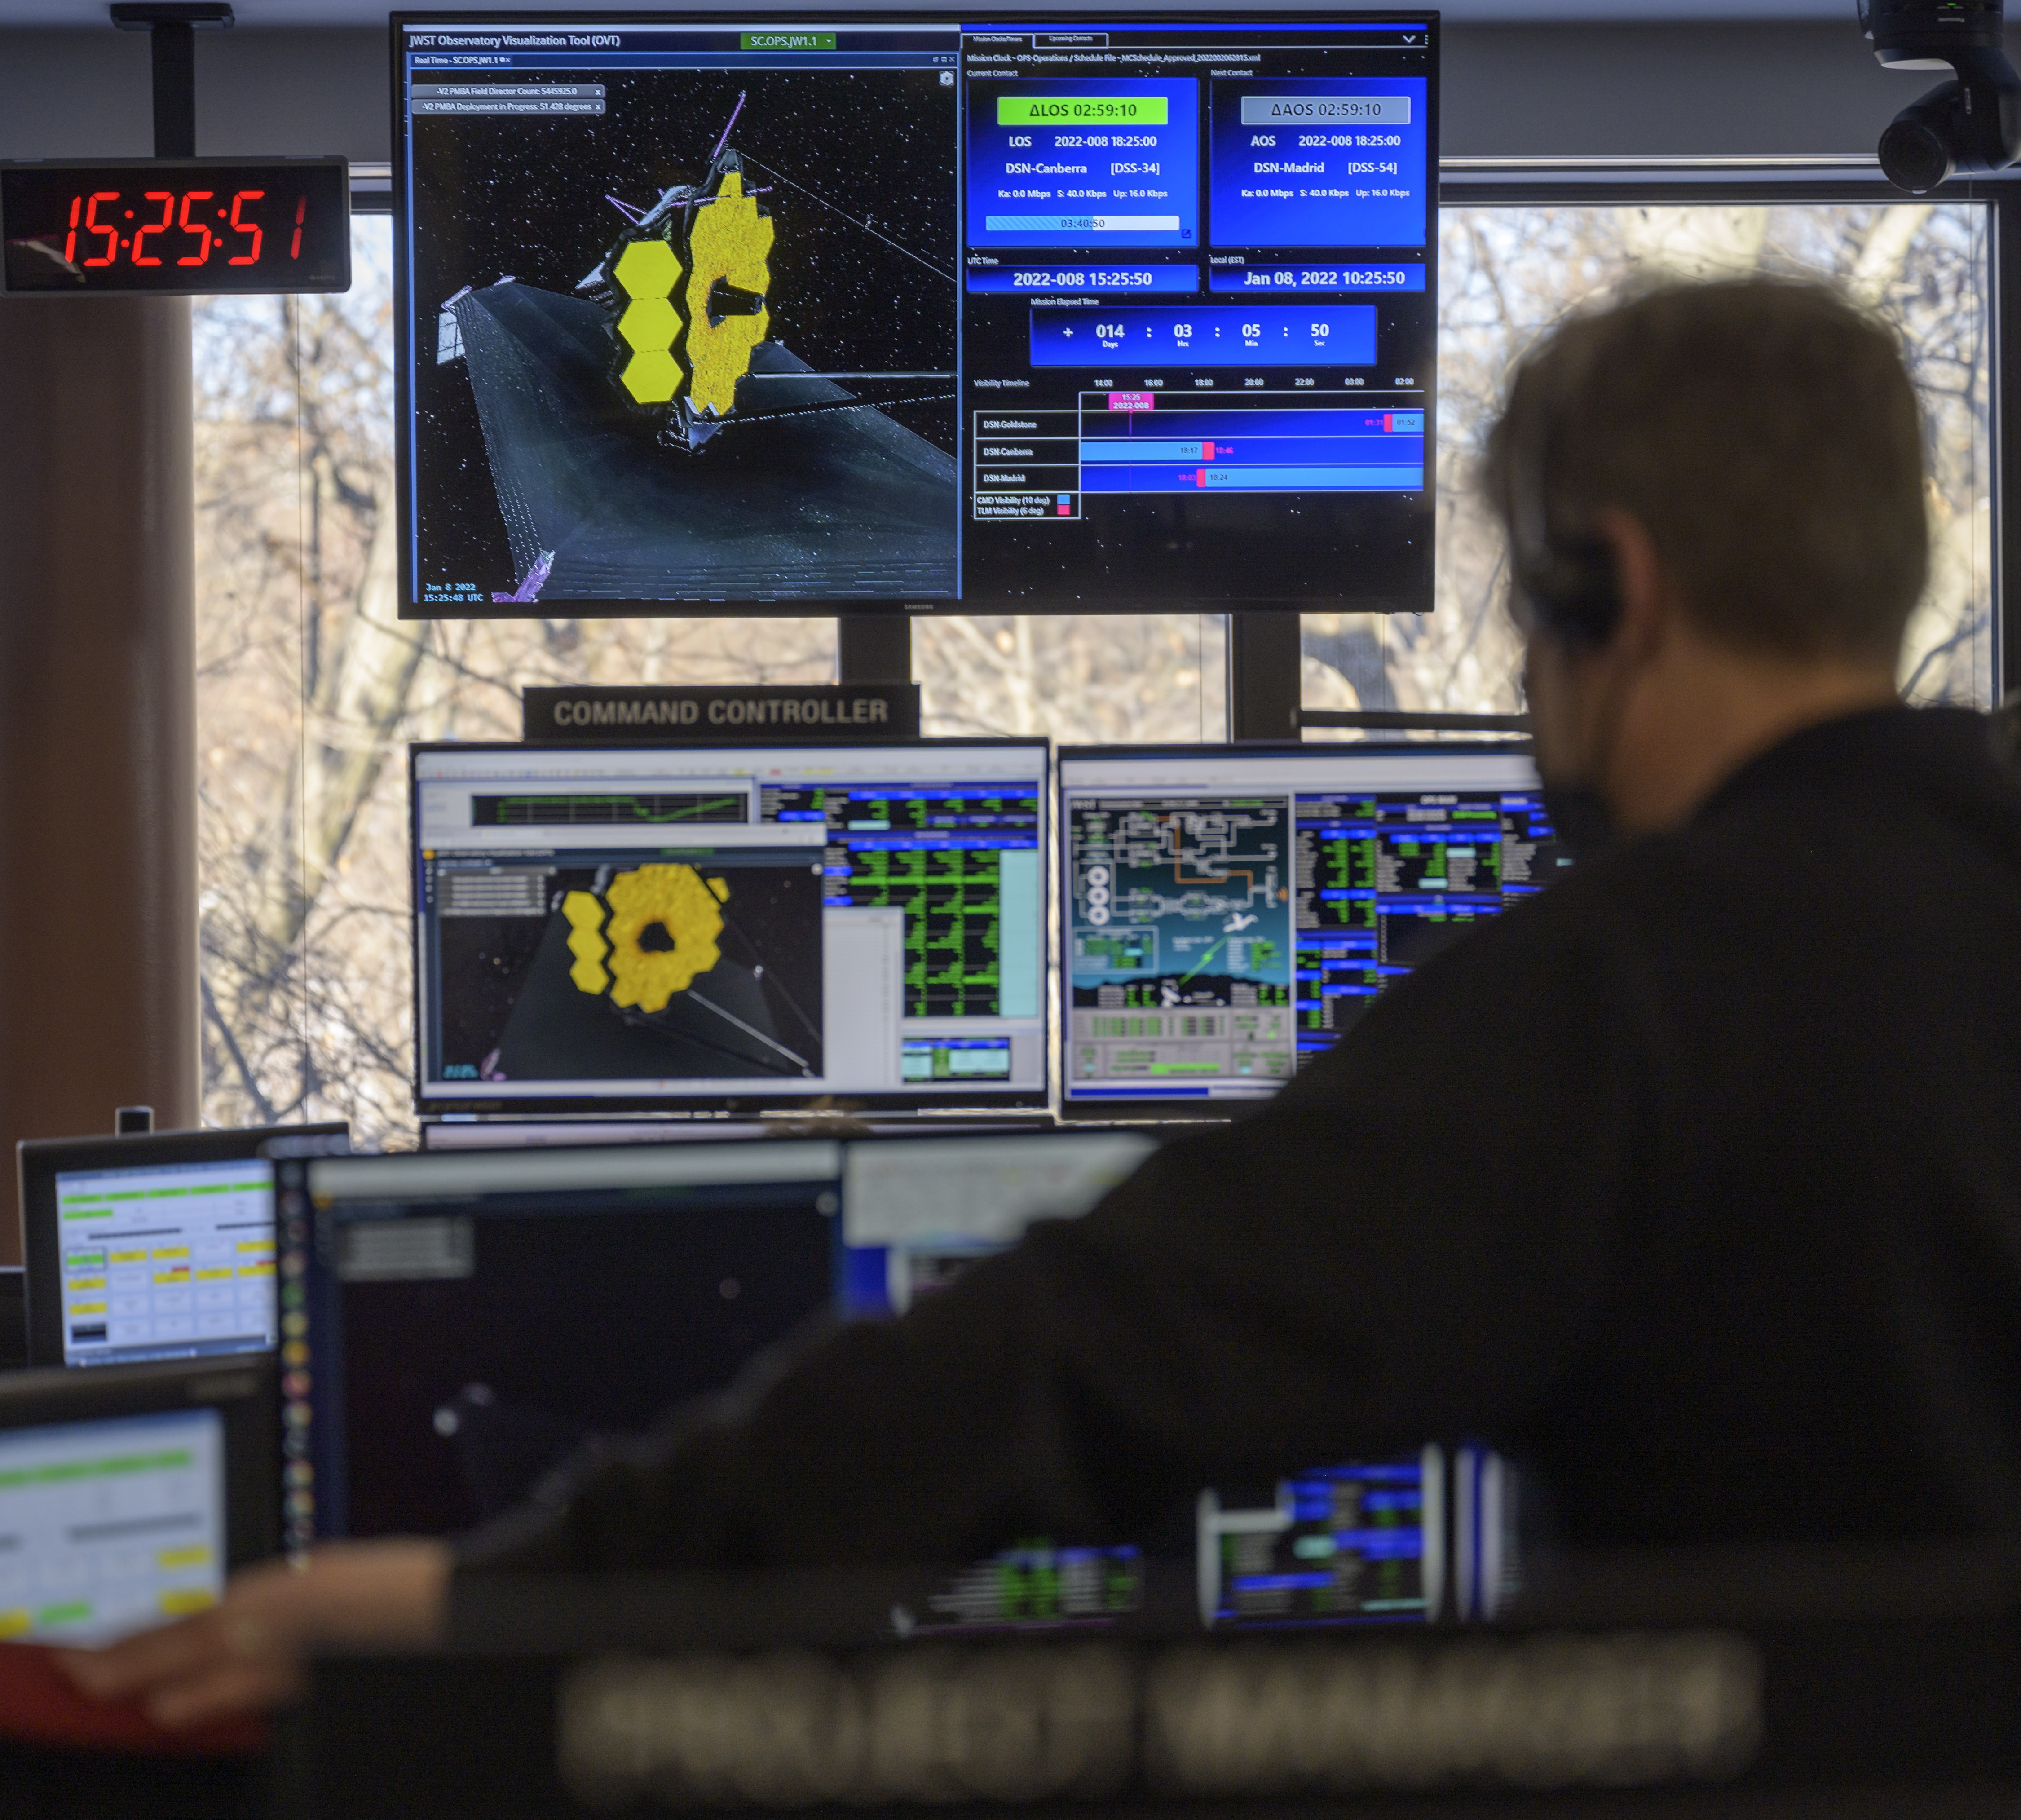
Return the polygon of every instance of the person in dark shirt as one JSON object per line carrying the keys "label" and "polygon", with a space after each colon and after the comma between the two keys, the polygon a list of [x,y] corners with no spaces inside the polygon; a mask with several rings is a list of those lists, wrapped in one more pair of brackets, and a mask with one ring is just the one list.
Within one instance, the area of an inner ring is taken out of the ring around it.
{"label": "person in dark shirt", "polygon": [[1919,412],[1891,335],[1821,288],[1752,280],[1656,293],[1564,327],[1522,363],[1487,453],[1486,487],[1509,530],[1539,774],[1582,863],[1536,900],[1481,926],[1390,990],[1344,1040],[1249,1119],[1163,1149],[1082,1220],[1037,1224],[1021,1244],[890,1323],[856,1324],[455,1552],[432,1542],[332,1547],[301,1573],[255,1570],[212,1613],[72,1662],[89,1689],[144,1694],[170,1723],[285,1696],[307,1647],[424,1643],[440,1633],[457,1562],[592,1569],[975,1559],[1018,1535],[1116,1540],[1198,1488],[1466,1436],[1510,1454],[1545,1482],[1570,1543],[1719,1544],[1972,1534],[2012,1527],[2021,1496],[2021,796],[1977,715],[1902,707],[1895,663],[1927,568]]}

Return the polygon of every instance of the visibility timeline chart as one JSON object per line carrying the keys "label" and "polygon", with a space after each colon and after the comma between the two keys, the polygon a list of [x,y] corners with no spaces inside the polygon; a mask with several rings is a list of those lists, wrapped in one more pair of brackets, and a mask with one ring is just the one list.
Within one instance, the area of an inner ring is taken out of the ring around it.
{"label": "visibility timeline chart", "polygon": [[243,1160],[63,1174],[57,1176],[65,1359],[69,1365],[122,1363],[268,1348],[275,1341],[274,1250],[271,1167],[263,1162]]}
{"label": "visibility timeline chart", "polygon": [[1068,808],[1071,876],[1069,1079],[1175,1086],[1192,1079],[1283,1080],[1294,1072],[1292,985],[1294,855],[1290,803],[1281,795],[1208,796],[1191,793],[1084,799]]}
{"label": "visibility timeline chart", "polygon": [[962,374],[964,599],[996,593],[1011,611],[1072,602],[1076,611],[1131,610],[1156,599],[1317,607],[1332,612],[1429,610],[1433,517],[1426,446],[1435,434],[1437,237],[1433,231],[1438,108],[1435,20],[1407,15],[1273,21],[1089,20],[1072,34],[992,26],[964,31]]}
{"label": "visibility timeline chart", "polygon": [[1087,495],[1381,492],[1424,484],[1426,414],[1294,391],[1219,395],[1118,391],[1083,392],[1073,408],[1046,410],[990,410],[976,413],[972,486],[978,516],[1080,516]]}
{"label": "visibility timeline chart", "polygon": [[93,1645],[204,1609],[215,1603],[221,1589],[225,1559],[223,1418],[207,1409],[18,1429],[0,1435],[0,1639]]}

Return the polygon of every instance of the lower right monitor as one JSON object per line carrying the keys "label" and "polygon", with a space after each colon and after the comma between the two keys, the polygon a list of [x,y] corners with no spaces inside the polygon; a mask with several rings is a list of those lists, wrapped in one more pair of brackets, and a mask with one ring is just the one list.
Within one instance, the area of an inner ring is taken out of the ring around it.
{"label": "lower right monitor", "polygon": [[1507,741],[1463,744],[1063,748],[1058,753],[1061,864],[1063,1105],[1069,1115],[1214,1116],[1267,1097],[1338,1042],[1383,990],[1474,926],[1542,889],[1568,860],[1546,814],[1528,748]]}

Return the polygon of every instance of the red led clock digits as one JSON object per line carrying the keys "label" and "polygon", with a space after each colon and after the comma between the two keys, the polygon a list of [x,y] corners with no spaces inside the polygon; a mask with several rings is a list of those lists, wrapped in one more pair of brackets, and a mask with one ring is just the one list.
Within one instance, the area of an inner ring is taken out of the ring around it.
{"label": "red led clock digits", "polygon": [[213,250],[214,238],[206,224],[192,222],[190,218],[191,206],[195,202],[212,199],[215,193],[207,190],[188,191],[184,196],[176,224],[186,233],[201,236],[202,244],[198,253],[178,258],[178,266],[200,266],[206,263]]}
{"label": "red led clock digits", "polygon": [[[262,263],[265,250],[265,228],[257,215],[273,193],[264,188],[246,188],[230,191],[147,190],[140,193],[142,208],[125,209],[123,220],[134,224],[130,237],[103,217],[106,205],[112,205],[115,220],[126,191],[73,192],[69,202],[63,254],[65,265],[88,268],[113,268],[124,251],[133,268],[159,268],[167,264],[162,246],[147,243],[175,231],[186,237],[185,246],[172,264],[182,268],[204,268],[220,250],[228,254],[224,263],[235,268],[255,268]],[[297,195],[288,247],[289,260],[300,260],[310,196]],[[229,195],[229,206],[220,206],[220,195]],[[220,226],[209,224],[213,215]]]}
{"label": "red led clock digits", "polygon": [[260,257],[263,240],[263,231],[257,224],[242,221],[240,217],[240,209],[246,202],[263,199],[265,195],[264,190],[241,191],[235,195],[230,213],[230,224],[234,229],[242,234],[249,233],[253,236],[252,246],[246,253],[231,257],[227,263],[235,267],[256,264]]}
{"label": "red led clock digits", "polygon": [[158,202],[163,205],[159,221],[137,228],[132,241],[132,263],[137,266],[158,267],[162,263],[160,257],[144,254],[142,249],[144,238],[151,234],[161,234],[172,224],[176,204],[174,194],[166,191],[145,191],[144,199],[149,202]]}
{"label": "red led clock digits", "polygon": [[97,219],[98,206],[103,202],[118,200],[120,192],[95,192],[89,196],[84,224],[88,232],[104,234],[107,246],[100,256],[87,257],[82,263],[86,267],[110,267],[114,262],[119,248],[119,236],[115,227],[100,223]]}

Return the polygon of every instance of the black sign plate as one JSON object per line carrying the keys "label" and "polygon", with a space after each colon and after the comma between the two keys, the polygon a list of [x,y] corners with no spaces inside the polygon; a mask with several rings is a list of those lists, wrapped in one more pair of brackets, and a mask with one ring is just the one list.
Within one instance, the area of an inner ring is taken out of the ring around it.
{"label": "black sign plate", "polygon": [[523,737],[530,741],[577,741],[588,743],[827,742],[914,738],[919,735],[919,690],[917,683],[854,683],[822,685],[657,686],[599,687],[530,687],[524,693]]}

